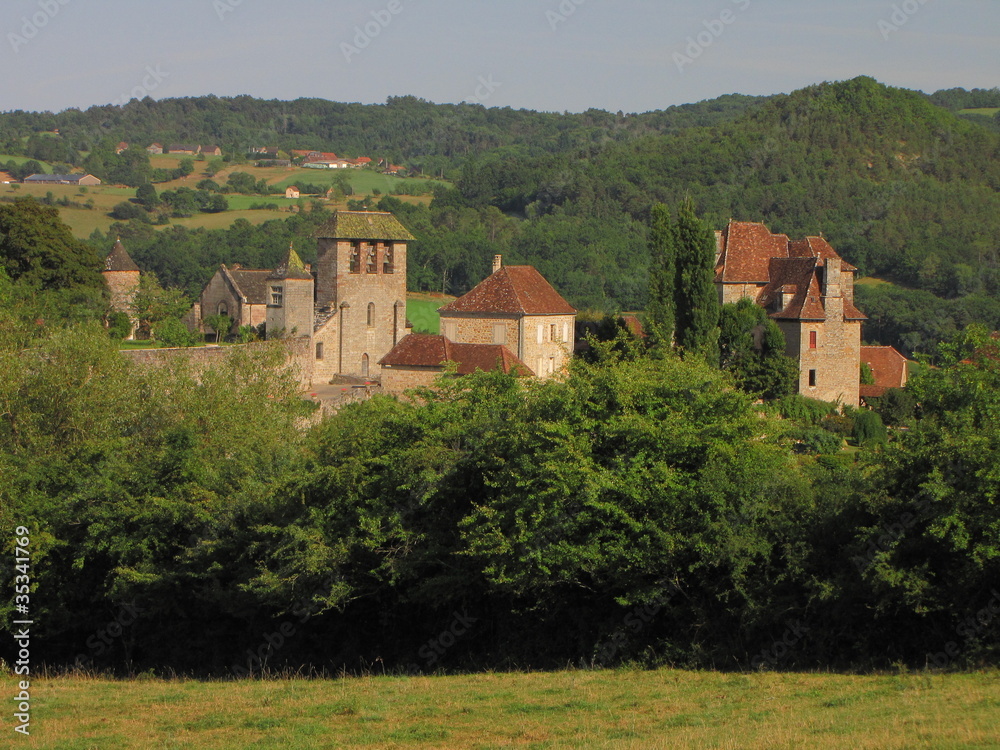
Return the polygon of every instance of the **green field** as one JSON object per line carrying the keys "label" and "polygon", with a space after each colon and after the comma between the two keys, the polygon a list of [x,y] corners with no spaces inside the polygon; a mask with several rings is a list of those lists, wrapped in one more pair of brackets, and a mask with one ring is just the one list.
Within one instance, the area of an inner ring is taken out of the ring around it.
{"label": "green field", "polygon": [[[31,737],[15,736],[9,709],[5,727],[7,747],[68,750],[176,748],[292,748],[302,750],[325,748],[697,748],[770,749],[981,748],[996,747],[1000,731],[1000,673],[868,675],[864,676],[772,673],[732,674],[705,672],[619,670],[548,673],[492,673],[450,677],[370,677],[341,679],[207,682],[176,680],[117,681],[84,677],[31,680]],[[0,687],[7,698],[17,695],[13,678],[0,678]]]}
{"label": "green field", "polygon": [[964,109],[959,111],[959,114],[968,114],[981,115],[991,117],[995,116],[1000,110],[1000,108],[974,108],[970,109]]}
{"label": "green field", "polygon": [[436,334],[440,333],[439,317],[437,312],[439,308],[455,298],[442,295],[410,294],[407,300],[407,318],[413,325],[413,333],[422,333]]}
{"label": "green field", "polygon": [[[5,163],[13,161],[14,163],[19,165],[32,160],[34,160],[29,157],[18,156],[0,155],[0,163]],[[43,168],[43,173],[52,174],[52,168],[49,163],[35,159]]]}

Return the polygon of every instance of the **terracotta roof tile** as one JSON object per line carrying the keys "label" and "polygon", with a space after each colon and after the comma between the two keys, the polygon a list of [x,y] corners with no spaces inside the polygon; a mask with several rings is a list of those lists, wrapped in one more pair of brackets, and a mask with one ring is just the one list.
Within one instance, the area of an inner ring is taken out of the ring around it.
{"label": "terracotta roof tile", "polygon": [[504,266],[485,279],[467,294],[442,307],[438,314],[459,313],[476,313],[542,315],[575,315],[576,310],[566,302],[533,266]]}
{"label": "terracotta roof tile", "polygon": [[478,370],[493,371],[499,366],[503,372],[521,375],[533,375],[532,371],[505,346],[501,345],[475,344],[455,344],[442,335],[418,334],[410,334],[402,339],[389,353],[379,361],[380,365],[387,367],[402,367],[443,368],[445,362],[453,361],[458,364],[457,373],[461,375],[470,374]]}
{"label": "terracotta roof tile", "polygon": [[907,359],[892,346],[861,346],[861,360],[869,365],[875,378],[875,385],[884,389],[893,388],[899,388],[905,386],[907,373]]}
{"label": "terracotta roof tile", "polygon": [[717,269],[717,280],[726,283],[764,283],[768,282],[769,261],[773,258],[789,258],[789,238],[785,235],[773,235],[764,224],[758,223],[731,221],[722,234],[720,243],[722,250]]}

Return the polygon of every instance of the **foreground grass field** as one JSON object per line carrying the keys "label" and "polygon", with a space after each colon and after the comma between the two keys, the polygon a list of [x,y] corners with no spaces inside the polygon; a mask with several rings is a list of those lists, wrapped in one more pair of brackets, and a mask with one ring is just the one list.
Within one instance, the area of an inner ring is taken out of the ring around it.
{"label": "foreground grass field", "polygon": [[[724,674],[703,672],[623,670],[437,677],[376,677],[329,680],[282,680],[259,682],[134,681],[121,682],[81,677],[33,680],[31,738],[14,734],[9,715],[0,746],[68,750],[99,748],[296,748],[591,748],[996,748],[1000,740],[1000,673],[851,676],[811,674]],[[5,697],[17,694],[10,676],[0,679]]]}

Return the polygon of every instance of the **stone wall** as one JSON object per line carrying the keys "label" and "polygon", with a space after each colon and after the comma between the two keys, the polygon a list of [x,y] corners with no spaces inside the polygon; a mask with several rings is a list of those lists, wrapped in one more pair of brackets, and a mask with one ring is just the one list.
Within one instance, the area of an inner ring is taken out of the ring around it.
{"label": "stone wall", "polygon": [[[273,345],[274,343],[256,342],[243,345],[153,349],[121,350],[122,355],[139,366],[149,367],[166,365],[178,361],[188,361],[196,373],[222,364],[227,357],[240,350],[249,350]],[[287,362],[295,368],[296,374],[303,386],[310,385],[312,376],[309,343],[307,339],[295,339],[281,342],[288,352]]]}
{"label": "stone wall", "polygon": [[[841,318],[825,321],[777,321],[786,338],[786,353],[798,362],[800,371],[798,392],[802,395],[830,402],[838,402],[857,407],[860,401],[860,362],[861,322],[845,321]],[[811,333],[816,333],[816,349],[811,348]],[[814,373],[815,384],[811,385],[811,373]]]}
{"label": "stone wall", "polygon": [[399,394],[412,388],[433,386],[435,381],[443,371],[443,368],[416,368],[388,367],[381,370],[381,387],[386,393]]}
{"label": "stone wall", "polygon": [[574,344],[576,319],[574,315],[521,316],[481,315],[467,313],[447,313],[441,316],[441,333],[455,343],[486,344],[504,344],[541,379],[558,373],[566,367],[571,356]]}

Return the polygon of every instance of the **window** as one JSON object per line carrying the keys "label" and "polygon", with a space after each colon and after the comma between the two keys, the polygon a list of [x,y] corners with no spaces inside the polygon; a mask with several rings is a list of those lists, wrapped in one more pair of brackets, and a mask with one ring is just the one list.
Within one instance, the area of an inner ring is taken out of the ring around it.
{"label": "window", "polygon": [[557,338],[557,328],[555,324],[551,324],[550,327],[550,341],[555,342]]}
{"label": "window", "polygon": [[323,342],[317,342],[316,345],[316,355],[315,353],[316,360],[322,360],[324,357],[324,346]]}
{"label": "window", "polygon": [[394,246],[390,244],[385,248],[383,267],[383,274],[394,274]]}
{"label": "window", "polygon": [[544,342],[544,327],[541,323],[537,327],[537,343],[540,344]]}
{"label": "window", "polygon": [[218,304],[217,313],[219,315],[223,315],[228,316],[228,307],[227,302],[223,301]]}
{"label": "window", "polygon": [[367,326],[370,328],[374,326],[375,314],[375,307],[374,303],[369,303],[367,309]]}
{"label": "window", "polygon": [[356,274],[360,273],[360,243],[354,243],[351,250],[349,273]]}
{"label": "window", "polygon": [[374,244],[370,246],[367,256],[366,271],[369,274],[377,274],[377,250]]}
{"label": "window", "polygon": [[283,305],[283,288],[280,286],[273,286],[270,288],[271,292],[271,305],[279,307]]}
{"label": "window", "polygon": [[814,368],[809,371],[809,387],[816,387],[817,383],[817,372]]}
{"label": "window", "polygon": [[563,333],[562,342],[569,342],[569,324],[564,322],[563,327]]}
{"label": "window", "polygon": [[809,349],[817,349],[817,343],[818,335],[816,331],[810,331],[809,338]]}
{"label": "window", "polygon": [[505,324],[493,324],[493,344],[505,345],[507,342],[507,330]]}
{"label": "window", "polygon": [[369,357],[366,353],[362,358],[361,363],[361,373],[362,377],[369,377]]}
{"label": "window", "polygon": [[443,324],[443,335],[451,341],[457,341],[457,322],[453,321],[445,321]]}

